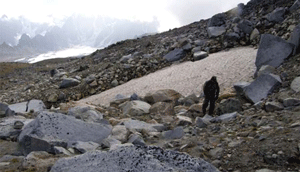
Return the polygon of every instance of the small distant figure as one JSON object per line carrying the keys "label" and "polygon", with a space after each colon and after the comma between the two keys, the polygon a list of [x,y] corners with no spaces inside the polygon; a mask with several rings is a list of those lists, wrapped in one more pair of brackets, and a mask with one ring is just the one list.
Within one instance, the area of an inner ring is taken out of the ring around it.
{"label": "small distant figure", "polygon": [[30,100],[28,100],[26,104],[26,108],[25,112],[28,112],[28,107]]}
{"label": "small distant figure", "polygon": [[203,88],[204,92],[205,99],[203,104],[202,109],[204,116],[206,113],[206,109],[208,106],[208,104],[210,104],[209,111],[209,115],[212,115],[214,111],[215,106],[215,102],[218,98],[219,94],[219,86],[217,81],[216,76],[213,76],[210,80],[206,81]]}

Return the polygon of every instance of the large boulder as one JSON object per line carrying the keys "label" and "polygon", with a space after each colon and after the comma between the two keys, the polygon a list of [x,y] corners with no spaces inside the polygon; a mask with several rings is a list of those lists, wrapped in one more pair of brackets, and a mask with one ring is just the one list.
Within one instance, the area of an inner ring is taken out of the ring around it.
{"label": "large boulder", "polygon": [[171,89],[166,89],[164,90],[160,90],[156,91],[153,93],[147,93],[145,97],[144,96],[144,100],[151,104],[153,104],[159,102],[174,102],[178,101],[178,99],[182,97],[182,95],[176,91]]}
{"label": "large boulder", "polygon": [[209,37],[210,38],[218,37],[219,36],[225,33],[226,32],[226,28],[224,27],[208,27],[207,30]]}
{"label": "large boulder", "polygon": [[295,55],[299,53],[300,51],[300,45],[299,47],[300,43],[300,25],[297,25],[294,29],[292,33],[291,34],[290,38],[289,38],[288,42],[294,44],[295,46],[293,51],[293,55]]}
{"label": "large boulder", "polygon": [[241,20],[237,26],[241,31],[245,33],[250,35],[254,29],[254,27],[251,21],[247,20],[242,20],[242,22]]}
{"label": "large boulder", "polygon": [[34,120],[24,127],[18,139],[24,154],[28,154],[32,151],[46,151],[50,153],[54,153],[54,146],[58,146],[65,147],[70,146],[71,143],[77,141],[87,142],[92,141],[100,144],[102,140],[108,137],[111,133],[112,127],[108,125],[96,123],[88,123],[78,120],[71,116],[64,115],[59,113],[54,113],[43,111],[45,112],[39,112],[37,117]]}
{"label": "large boulder", "polygon": [[51,169],[51,172],[66,171],[101,171],[105,172],[114,171],[123,171],[146,172],[151,172],[180,171],[198,171],[215,172],[220,171],[209,163],[205,161],[200,158],[194,158],[186,154],[175,151],[169,150],[165,150],[159,147],[149,146],[137,146],[129,145],[127,146],[122,146],[115,149],[107,152],[97,151],[89,152],[85,154],[74,157],[66,158],[59,159],[54,165]]}
{"label": "large boulder", "polygon": [[258,71],[263,65],[269,65],[275,67],[277,67],[281,65],[285,59],[289,57],[292,54],[294,46],[286,41],[279,37],[268,34],[263,34],[261,37],[259,48],[257,52],[257,55],[255,63]]}
{"label": "large boulder", "polygon": [[165,55],[163,58],[169,62],[172,62],[177,61],[185,57],[186,56],[186,52],[182,49],[176,49],[172,51]]}
{"label": "large boulder", "polygon": [[77,106],[79,107],[74,107],[69,109],[67,115],[73,116],[77,119],[80,119],[86,122],[101,122],[101,121],[103,118],[103,114],[95,110],[88,106],[84,107],[83,107]]}
{"label": "large boulder", "polygon": [[80,81],[76,79],[70,78],[65,78],[62,82],[59,87],[60,89],[65,88],[73,87],[79,85],[80,83]]}
{"label": "large boulder", "polygon": [[287,13],[287,9],[283,7],[279,7],[281,8],[276,8],[273,12],[267,15],[267,20],[271,22],[278,23],[279,23],[283,22],[285,18],[285,14]]}
{"label": "large boulder", "polygon": [[227,99],[220,102],[222,103],[220,103],[218,109],[217,107],[216,114],[219,115],[225,114],[227,113],[238,112],[242,111],[242,106],[241,102],[237,99],[233,98],[229,98],[231,99]]}
{"label": "large boulder", "polygon": [[127,115],[134,116],[139,116],[143,115],[148,114],[151,107],[151,105],[145,102],[138,100],[133,100],[135,101],[130,101],[120,105],[120,106],[122,110],[124,115],[129,114]]}
{"label": "large boulder", "polygon": [[226,15],[224,13],[220,13],[215,15],[214,15],[208,22],[207,26],[210,27],[216,27],[221,26],[225,24],[226,24]]}
{"label": "large boulder", "polygon": [[27,113],[31,111],[38,112],[38,111],[42,111],[46,109],[46,107],[43,102],[44,101],[38,100],[31,100],[28,102],[23,102],[15,104],[9,105],[8,108],[17,113]]}
{"label": "large boulder", "polygon": [[254,81],[249,85],[245,87],[244,95],[245,95],[248,100],[255,104],[263,99],[264,99],[270,94],[282,83],[280,77],[276,75],[270,74],[262,74]]}

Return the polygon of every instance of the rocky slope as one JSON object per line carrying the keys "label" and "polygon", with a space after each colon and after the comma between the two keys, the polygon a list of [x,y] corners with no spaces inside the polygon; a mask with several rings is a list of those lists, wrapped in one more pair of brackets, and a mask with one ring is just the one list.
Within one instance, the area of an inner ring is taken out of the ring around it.
{"label": "rocky slope", "polygon": [[[200,171],[204,169],[226,171],[298,171],[300,160],[299,135],[299,98],[299,56],[298,52],[299,40],[299,1],[274,1],[270,0],[260,1],[252,0],[245,6],[241,5],[237,8],[222,14],[217,14],[208,20],[204,20],[164,33],[117,43],[81,59],[62,59],[50,60],[31,65],[24,65],[4,63],[1,73],[0,89],[1,131],[1,149],[0,170],[17,170],[56,171],[77,169],[77,162],[83,162],[94,165],[100,165],[104,157],[114,157],[119,165],[110,158],[104,159],[114,170],[142,169],[146,171],[185,170]],[[229,48],[253,44],[258,47],[256,62],[257,71],[254,80],[250,83],[236,83],[232,92],[222,92],[214,116],[205,115],[201,111],[203,98],[194,95],[184,96],[174,90],[161,90],[142,97],[135,95],[130,97],[119,96],[107,107],[97,106],[72,108],[72,100],[78,100],[84,97],[104,91],[135,78],[143,76],[177,62],[200,60],[208,55],[203,52],[212,53]],[[133,155],[128,161],[123,161],[124,153],[129,152]],[[58,109],[44,110],[51,107],[58,107]],[[16,69],[11,73],[12,64]],[[86,167],[93,170],[96,166]]]}

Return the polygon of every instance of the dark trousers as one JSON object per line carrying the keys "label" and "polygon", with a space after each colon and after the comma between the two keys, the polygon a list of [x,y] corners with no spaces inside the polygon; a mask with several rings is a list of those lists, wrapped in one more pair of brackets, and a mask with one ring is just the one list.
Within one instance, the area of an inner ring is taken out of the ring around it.
{"label": "dark trousers", "polygon": [[209,115],[212,115],[214,111],[215,105],[215,98],[206,98],[206,96],[203,104],[202,109],[204,116],[206,113],[206,109],[208,106],[208,104],[210,104],[209,111]]}

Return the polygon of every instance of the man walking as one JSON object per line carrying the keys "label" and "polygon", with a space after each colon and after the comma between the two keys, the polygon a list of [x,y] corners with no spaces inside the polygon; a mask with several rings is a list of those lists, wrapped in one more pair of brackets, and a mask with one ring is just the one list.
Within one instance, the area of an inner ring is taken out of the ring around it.
{"label": "man walking", "polygon": [[208,104],[210,104],[209,111],[209,115],[212,115],[214,110],[215,105],[215,101],[218,99],[219,93],[219,86],[217,81],[216,76],[213,76],[210,80],[206,81],[203,88],[204,92],[205,98],[202,108],[203,113],[205,116],[206,112],[206,108],[208,107]]}

